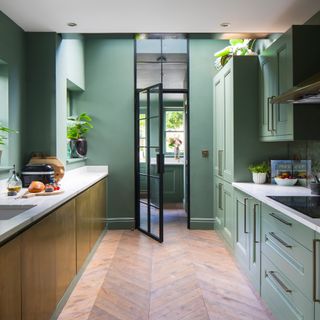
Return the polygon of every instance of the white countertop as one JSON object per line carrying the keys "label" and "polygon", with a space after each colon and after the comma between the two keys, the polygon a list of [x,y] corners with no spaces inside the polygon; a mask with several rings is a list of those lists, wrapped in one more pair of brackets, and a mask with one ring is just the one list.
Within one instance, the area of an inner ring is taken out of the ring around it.
{"label": "white countertop", "polygon": [[64,192],[60,194],[48,196],[37,196],[26,199],[22,198],[17,199],[18,196],[25,193],[27,189],[22,189],[17,196],[9,197],[6,194],[6,180],[0,180],[0,205],[34,205],[36,206],[8,220],[0,220],[0,243],[48,213],[83,191],[108,175],[108,166],[85,166],[73,170],[67,171],[60,184],[61,188]]}
{"label": "white countertop", "polygon": [[251,196],[275,209],[280,211],[288,216],[310,228],[320,233],[320,219],[314,219],[276,201],[267,197],[268,196],[311,196],[311,190],[305,187],[293,186],[288,187],[271,184],[265,184],[243,183],[235,182],[231,184],[236,188]]}

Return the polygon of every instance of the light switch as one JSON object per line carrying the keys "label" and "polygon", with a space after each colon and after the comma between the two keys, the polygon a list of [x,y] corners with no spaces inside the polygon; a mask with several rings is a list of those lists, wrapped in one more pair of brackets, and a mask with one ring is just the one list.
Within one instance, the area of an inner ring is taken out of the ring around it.
{"label": "light switch", "polygon": [[209,151],[205,149],[206,150],[202,150],[202,157],[204,158],[208,158],[209,156]]}

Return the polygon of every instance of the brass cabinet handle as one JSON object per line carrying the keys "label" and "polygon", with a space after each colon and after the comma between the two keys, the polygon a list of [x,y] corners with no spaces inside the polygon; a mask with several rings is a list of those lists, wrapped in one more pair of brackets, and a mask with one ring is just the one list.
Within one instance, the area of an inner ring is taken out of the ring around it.
{"label": "brass cabinet handle", "polygon": [[290,248],[291,250],[292,246],[293,245],[290,245],[283,240],[273,232],[270,232],[269,234],[280,243],[287,248]]}
{"label": "brass cabinet handle", "polygon": [[317,247],[317,242],[319,242],[320,244],[320,240],[318,239],[314,239],[313,242],[313,298],[314,302],[316,302],[320,303],[320,296],[318,299],[317,294],[317,255],[316,251]]}
{"label": "brass cabinet handle", "polygon": [[260,242],[256,239],[257,233],[257,224],[256,226],[257,220],[257,206],[258,208],[259,204],[254,204],[254,209],[253,216],[254,220],[253,225],[254,223],[253,230],[253,235],[254,243],[256,244]]}
{"label": "brass cabinet handle", "polygon": [[281,279],[277,276],[275,271],[268,271],[270,272],[265,271],[265,277],[270,277],[274,279],[279,285],[283,290],[286,293],[292,293],[292,290],[287,287]]}
{"label": "brass cabinet handle", "polygon": [[[270,129],[270,112],[271,101],[272,97],[268,97],[267,100],[267,129],[270,133],[271,132],[274,130],[272,129],[273,123],[272,125]],[[273,119],[271,119],[272,123],[273,121]],[[273,111],[272,112],[273,114]]]}
{"label": "brass cabinet handle", "polygon": [[222,160],[223,150],[218,150],[218,175],[221,176],[223,175],[222,164]]}
{"label": "brass cabinet handle", "polygon": [[274,126],[274,104],[272,103],[272,99],[276,97],[275,96],[271,96],[270,98],[271,108],[271,130],[272,132],[276,131],[275,127]]}
{"label": "brass cabinet handle", "polygon": [[223,210],[222,201],[222,190],[223,184],[221,183],[219,183],[219,198],[218,203],[219,209]]}
{"label": "brass cabinet handle", "polygon": [[246,234],[250,233],[247,230],[247,201],[250,199],[246,197],[245,199],[244,197],[244,233]]}
{"label": "brass cabinet handle", "polygon": [[275,214],[274,213],[270,213],[269,215],[274,218],[286,225],[291,226],[292,226],[292,223],[288,222],[285,220],[279,217]]}

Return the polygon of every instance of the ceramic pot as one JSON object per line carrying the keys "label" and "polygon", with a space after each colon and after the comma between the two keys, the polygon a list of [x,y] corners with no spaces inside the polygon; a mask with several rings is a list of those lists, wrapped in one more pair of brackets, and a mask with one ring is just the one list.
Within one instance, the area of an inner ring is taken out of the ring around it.
{"label": "ceramic pot", "polygon": [[310,182],[310,184],[311,194],[318,195],[320,195],[320,183],[312,182]]}
{"label": "ceramic pot", "polygon": [[267,173],[255,173],[253,172],[252,174],[253,182],[257,184],[263,184],[267,181],[266,180]]}
{"label": "ceramic pot", "polygon": [[70,140],[70,144],[71,156],[73,158],[82,158],[86,156],[87,152],[87,140],[83,138],[79,138],[81,139],[74,140]]}

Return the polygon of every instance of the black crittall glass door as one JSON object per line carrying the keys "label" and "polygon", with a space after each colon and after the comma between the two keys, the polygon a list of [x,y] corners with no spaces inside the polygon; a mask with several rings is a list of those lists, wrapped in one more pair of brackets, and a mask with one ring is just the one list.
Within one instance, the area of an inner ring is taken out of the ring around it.
{"label": "black crittall glass door", "polygon": [[162,84],[157,84],[152,86],[142,89],[136,91],[136,126],[137,130],[136,135],[136,149],[137,160],[136,181],[138,194],[136,227],[149,236],[163,243],[163,179],[164,165],[163,142],[163,110]]}

